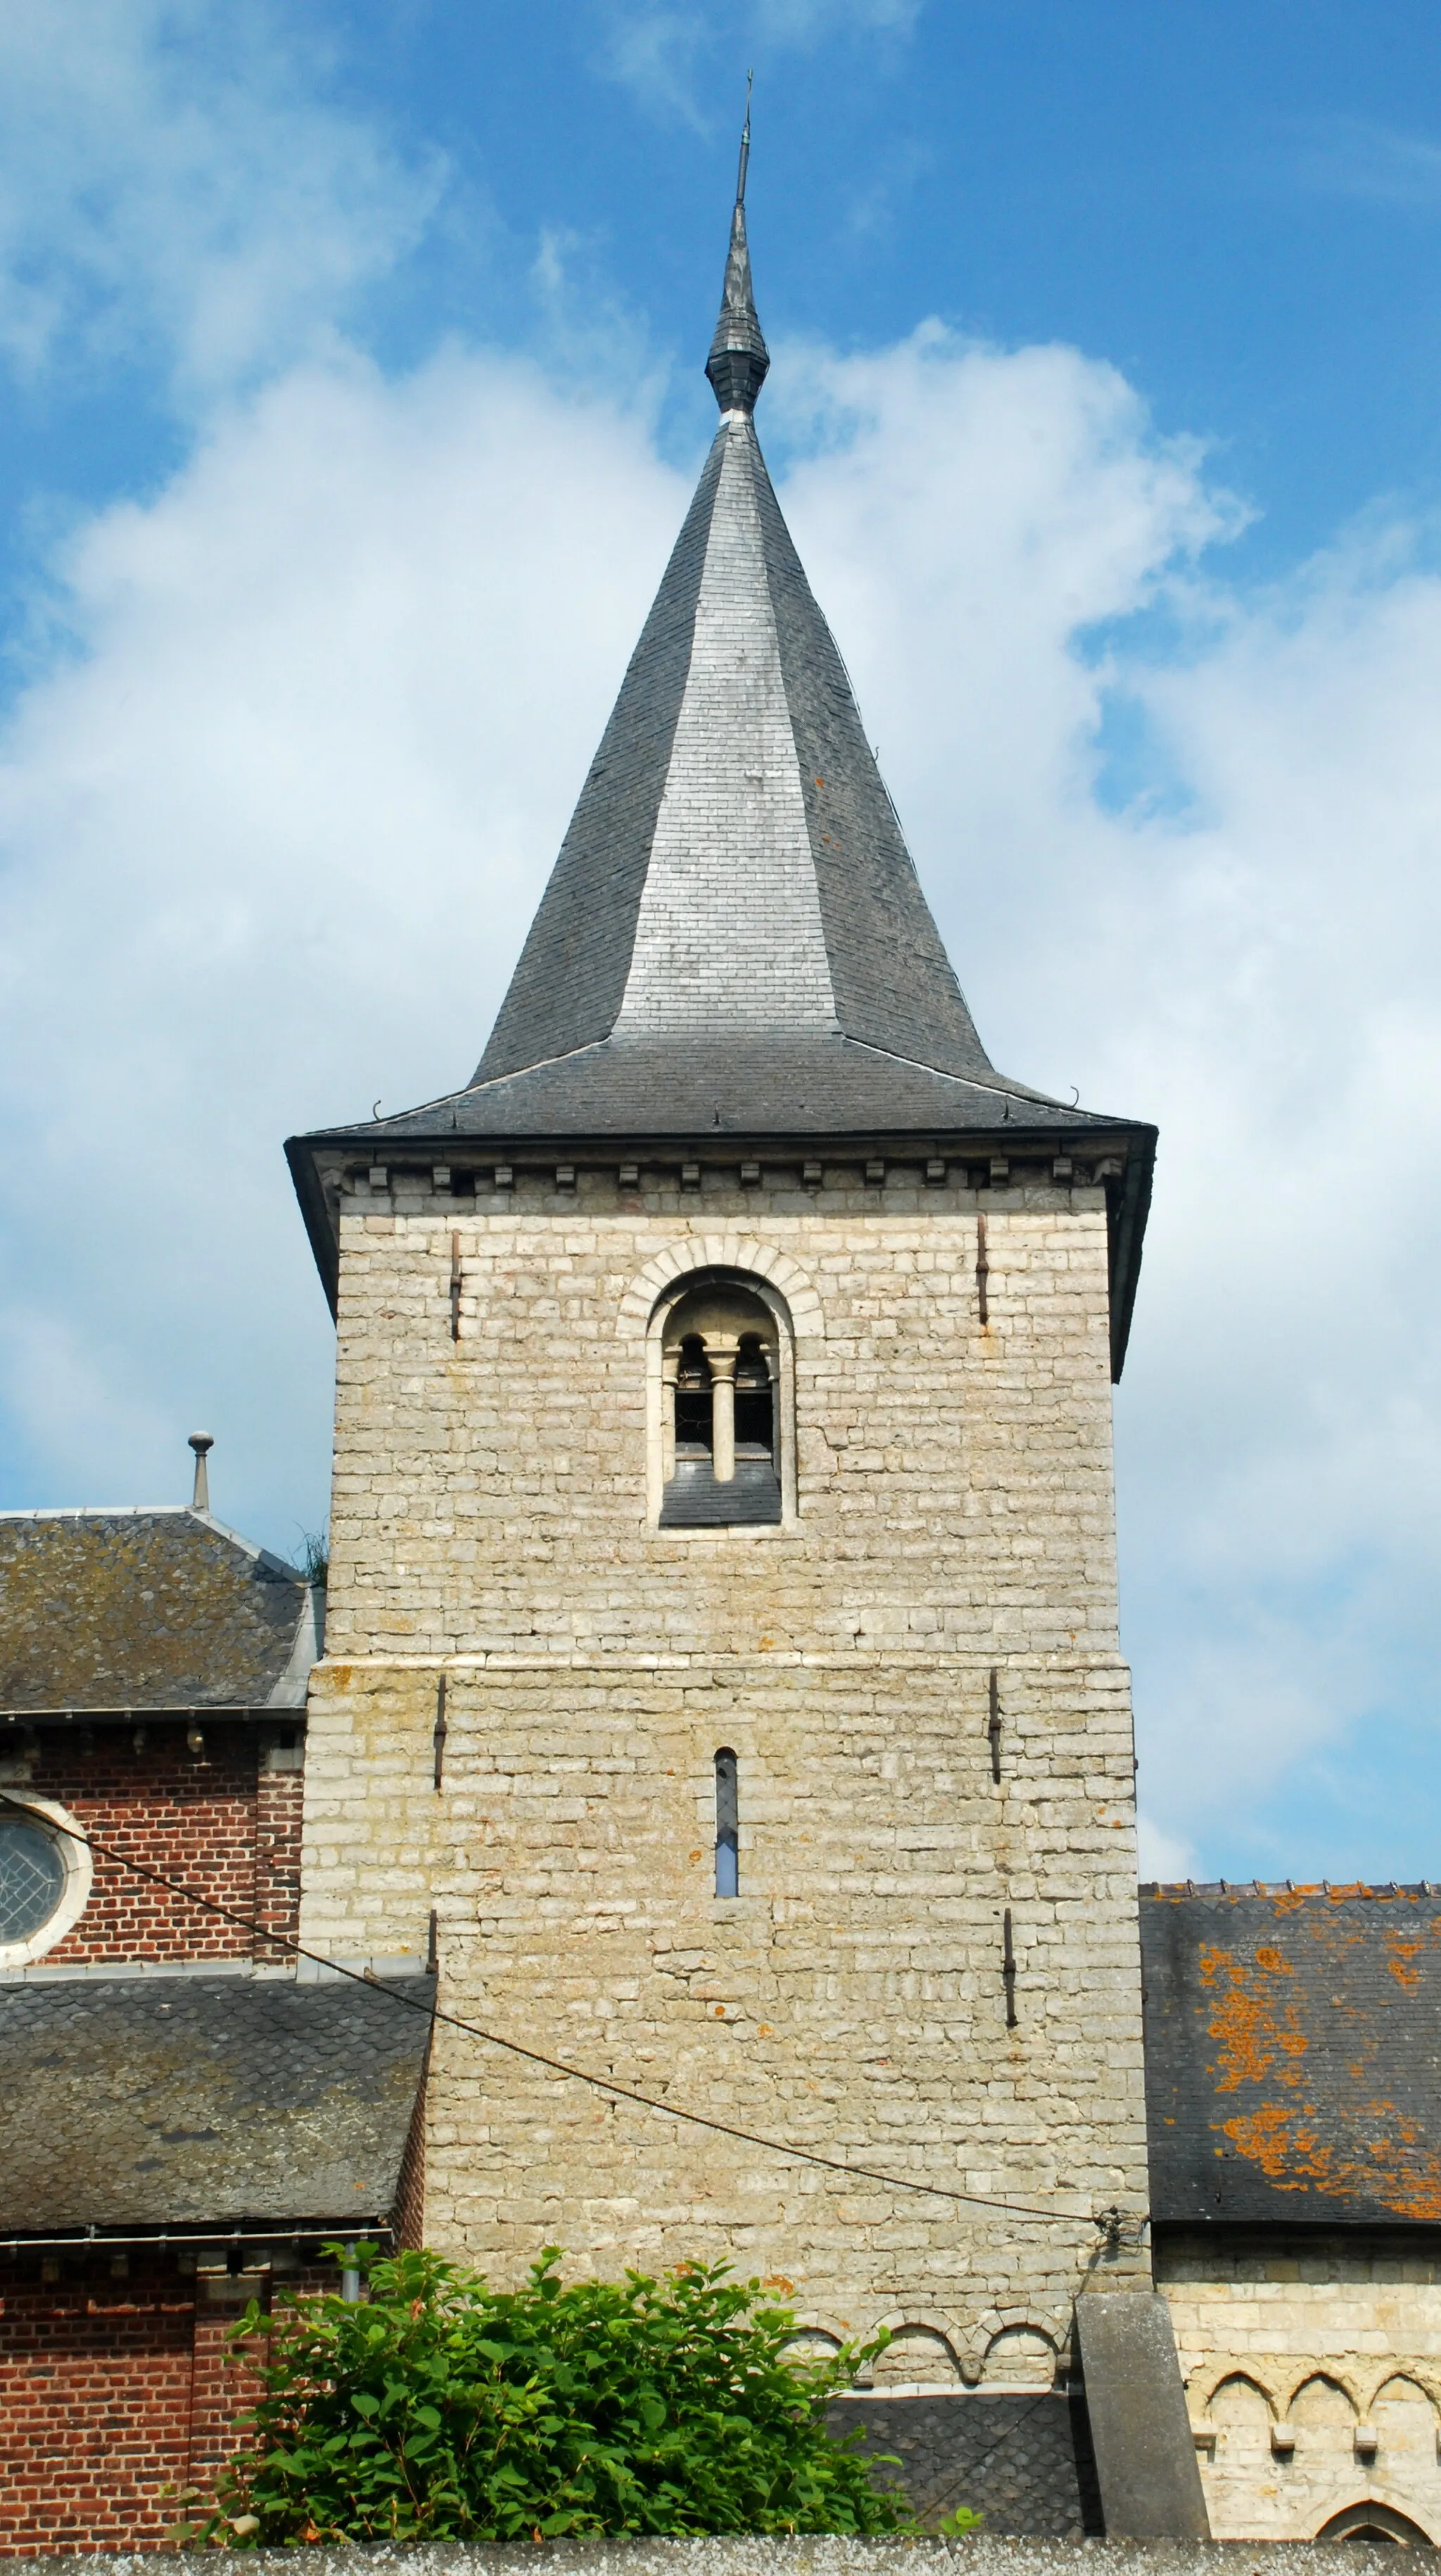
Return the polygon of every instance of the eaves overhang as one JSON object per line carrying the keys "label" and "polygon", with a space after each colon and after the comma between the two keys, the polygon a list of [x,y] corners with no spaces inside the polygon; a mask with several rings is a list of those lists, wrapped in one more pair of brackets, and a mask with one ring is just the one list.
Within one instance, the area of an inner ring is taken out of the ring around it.
{"label": "eaves overhang", "polygon": [[[1063,1127],[1048,1106],[1034,1121],[1010,1114],[988,1126],[932,1124],[923,1130],[873,1127],[817,1132],[816,1128],[712,1127],[680,1132],[653,1126],[618,1132],[465,1133],[440,1118],[429,1128],[419,1118],[317,1131],[287,1139],[285,1151],[313,1253],[334,1318],[339,1295],[339,1217],[344,1178],[379,1163],[396,1179],[411,1173],[421,1186],[439,1165],[455,1175],[501,1168],[513,1173],[694,1167],[737,1170],[746,1163],[784,1167],[816,1158],[835,1163],[963,1167],[983,1194],[1017,1172],[1057,1179],[1057,1164],[1071,1166],[1065,1177],[1105,1187],[1109,1242],[1111,1372],[1119,1381],[1128,1343],[1153,1182],[1157,1135],[1154,1125],[1071,1113]],[[992,1180],[996,1164],[1005,1164],[1005,1176]]]}
{"label": "eaves overhang", "polygon": [[0,1729],[15,1729],[68,1727],[81,1728],[99,1725],[157,1725],[251,1722],[287,1729],[305,1725],[305,1705],[198,1703],[188,1705],[137,1701],[130,1704],[32,1706],[24,1703],[0,1707]]}

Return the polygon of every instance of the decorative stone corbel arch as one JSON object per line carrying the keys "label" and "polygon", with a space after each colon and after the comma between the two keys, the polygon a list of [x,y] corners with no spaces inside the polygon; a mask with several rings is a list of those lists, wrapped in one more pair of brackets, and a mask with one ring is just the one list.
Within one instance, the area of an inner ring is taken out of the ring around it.
{"label": "decorative stone corbel arch", "polygon": [[1053,2335],[1030,2319],[1003,2327],[991,2339],[982,2361],[981,2380],[982,2386],[1021,2388],[1031,2391],[1054,2388],[1058,2376],[1059,2354]]}
{"label": "decorative stone corbel arch", "polygon": [[[964,2376],[953,2321],[942,2313],[922,2308],[892,2309],[872,2325],[871,2336],[886,2330],[895,2340],[882,2357],[879,2380],[873,2364],[866,2374],[867,2383],[876,2386],[953,2386],[959,2392]],[[909,2357],[904,2348],[909,2341],[912,2348]]]}
{"label": "decorative stone corbel arch", "polygon": [[1070,2362],[1071,2312],[1048,2311],[1008,2304],[990,2308],[977,2318],[964,2338],[955,2338],[964,2376],[970,2385],[978,2385],[983,2377],[986,2359],[1001,2334],[1018,2331],[1030,2331],[1045,2339],[1054,2353],[1058,2372]]}
{"label": "decorative stone corbel arch", "polygon": [[[794,1528],[798,1509],[795,1415],[796,1345],[824,1337],[824,1320],[820,1297],[811,1278],[791,1255],[743,1231],[727,1229],[687,1236],[654,1255],[623,1292],[617,1318],[618,1338],[645,1345],[647,1521],[651,1529],[659,1528],[667,1478],[665,1417],[666,1321],[679,1303],[704,1285],[742,1291],[747,1299],[768,1310],[774,1330],[778,1447],[777,1469],[781,1492],[780,1521],[768,1527]],[[747,1538],[767,1534],[766,1523],[745,1527]]]}
{"label": "decorative stone corbel arch", "polygon": [[854,2329],[834,2311],[809,2308],[797,2308],[793,2310],[797,2339],[809,2337],[820,2340],[836,2348],[855,2340]]}
{"label": "decorative stone corbel arch", "polygon": [[654,1255],[631,1281],[620,1300],[616,1331],[622,1339],[642,1340],[650,1327],[657,1303],[679,1280],[710,1271],[745,1273],[770,1285],[784,1300],[796,1341],[820,1339],[824,1337],[824,1320],[820,1297],[811,1278],[793,1256],[741,1230],[728,1229],[686,1236]]}
{"label": "decorative stone corbel arch", "polygon": [[1314,2393],[1314,2399],[1323,2403],[1333,2391],[1348,2403],[1354,2422],[1365,2419],[1361,2389],[1353,2370],[1345,2365],[1332,2362],[1322,2363],[1311,2357],[1299,2370],[1293,2372],[1285,2403],[1286,2420],[1293,2421],[1298,2401]]}
{"label": "decorative stone corbel arch", "polygon": [[1367,2386],[1362,2414],[1369,2419],[1378,2402],[1395,2383],[1412,2387],[1441,2414],[1441,2379],[1433,2367],[1424,2362],[1402,2357],[1388,2356],[1384,2363],[1377,2363]]}
{"label": "decorative stone corbel arch", "polygon": [[1249,2356],[1223,2356],[1206,2367],[1195,2370],[1186,2381],[1186,2396],[1194,2417],[1208,2414],[1214,2397],[1221,2387],[1234,2379],[1249,2383],[1263,2399],[1270,2417],[1278,2421],[1285,2417],[1287,2399],[1284,2386],[1280,2396]]}
{"label": "decorative stone corbel arch", "polygon": [[1434,2547],[1441,2544],[1441,2526],[1434,2513],[1420,2509],[1409,2498],[1392,2501],[1390,2490],[1374,2481],[1365,2496],[1328,2515],[1315,2534],[1319,2542],[1345,2541],[1375,2535],[1384,2541],[1414,2546],[1419,2541]]}
{"label": "decorative stone corbel arch", "polygon": [[1187,2392],[1189,2400],[1198,2386],[1205,2386],[1206,2393],[1197,2410],[1201,2418],[1209,2422],[1214,2401],[1222,2391],[1243,2388],[1260,2400],[1268,2418],[1275,2423],[1284,2420],[1285,2406],[1278,2399],[1273,2388],[1250,2362],[1233,2358],[1208,2373],[1204,2381],[1192,2383]]}

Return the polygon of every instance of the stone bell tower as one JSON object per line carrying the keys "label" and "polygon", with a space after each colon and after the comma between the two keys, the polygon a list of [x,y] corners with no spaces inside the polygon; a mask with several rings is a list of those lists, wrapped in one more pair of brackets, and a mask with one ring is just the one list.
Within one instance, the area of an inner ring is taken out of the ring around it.
{"label": "stone bell tower", "polygon": [[783,522],[753,426],[768,359],[752,298],[741,177],[709,376],[722,413],[712,448],[481,1064],[464,1089],[417,1112],[292,1141],[289,1156],[339,1330],[329,1628],[309,1708],[303,1938],[379,1973],[424,1959],[434,1922],[443,2007],[486,2030],[717,2127],[643,2108],[443,2024],[437,2029],[427,2108],[425,2227],[429,2241],[509,2279],[549,2240],[600,2273],[713,2255],[792,2284],[796,2309],[823,2334],[903,2328],[887,2366],[908,2381],[1046,2375],[1085,2279],[1143,2283],[1146,2178],[1128,1675],[1118,1653],[1110,1405],[1135,1289],[1155,1136],[1148,1126],[1064,1106],[992,1068],[932,921],[836,650]]}

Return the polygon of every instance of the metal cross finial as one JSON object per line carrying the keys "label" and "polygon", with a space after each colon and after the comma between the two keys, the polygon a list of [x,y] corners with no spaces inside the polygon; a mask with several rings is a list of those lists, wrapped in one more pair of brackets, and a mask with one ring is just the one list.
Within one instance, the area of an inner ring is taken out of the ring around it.
{"label": "metal cross finial", "polygon": [[751,68],[747,74],[747,103],[740,148],[736,198],[737,205],[744,206],[751,133],[751,97],[754,73]]}

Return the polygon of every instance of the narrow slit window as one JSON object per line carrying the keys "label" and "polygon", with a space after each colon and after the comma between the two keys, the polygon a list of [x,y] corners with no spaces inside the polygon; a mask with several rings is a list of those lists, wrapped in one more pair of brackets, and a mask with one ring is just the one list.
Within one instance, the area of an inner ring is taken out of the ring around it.
{"label": "narrow slit window", "polygon": [[721,1748],[715,1755],[716,1806],[715,1893],[719,1899],[738,1896],[738,1790],[736,1753],[728,1748]]}

